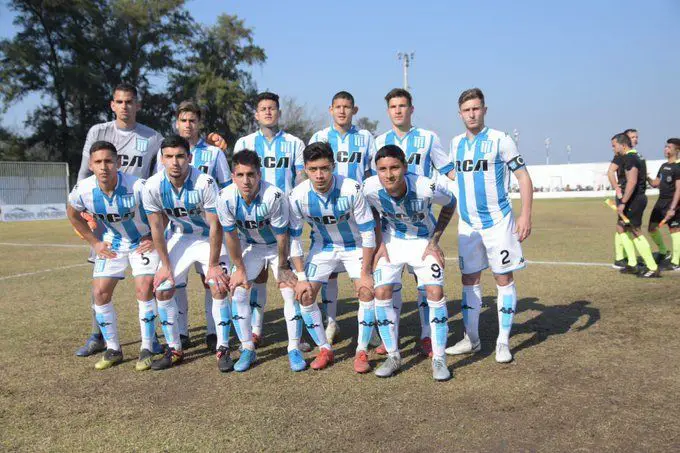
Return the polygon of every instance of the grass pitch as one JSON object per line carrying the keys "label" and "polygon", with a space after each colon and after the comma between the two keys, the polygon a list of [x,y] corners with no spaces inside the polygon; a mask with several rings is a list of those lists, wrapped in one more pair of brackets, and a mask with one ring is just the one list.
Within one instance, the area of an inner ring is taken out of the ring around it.
{"label": "grass pitch", "polygon": [[[89,333],[88,307],[91,266],[84,264],[87,250],[65,221],[0,224],[0,393],[1,451],[314,451],[671,451],[680,449],[680,376],[680,273],[665,273],[661,280],[644,280],[622,275],[603,265],[564,264],[613,262],[613,213],[598,200],[536,200],[533,233],[523,247],[530,266],[517,274],[519,304],[510,344],[516,360],[509,365],[496,364],[493,353],[497,328],[494,282],[488,273],[483,276],[484,305],[480,322],[483,350],[473,357],[448,358],[455,378],[445,384],[432,382],[430,364],[413,350],[419,330],[414,283],[406,280],[401,332],[405,369],[392,379],[380,380],[373,375],[355,375],[351,369],[356,337],[355,302],[345,276],[341,276],[339,314],[342,341],[335,345],[337,363],[325,371],[290,372],[286,356],[286,335],[280,295],[270,283],[262,349],[258,350],[258,365],[244,374],[219,374],[213,357],[204,350],[203,294],[196,276],[192,275],[189,288],[192,346],[183,365],[166,371],[137,373],[133,370],[139,346],[137,312],[131,278],[121,282],[114,295],[125,359],[124,364],[102,372],[93,369],[96,358],[76,358],[73,353]],[[442,242],[450,259],[446,271],[450,318],[449,346],[461,337],[460,278],[456,260],[455,225],[451,225]],[[371,354],[373,365],[383,359]]]}

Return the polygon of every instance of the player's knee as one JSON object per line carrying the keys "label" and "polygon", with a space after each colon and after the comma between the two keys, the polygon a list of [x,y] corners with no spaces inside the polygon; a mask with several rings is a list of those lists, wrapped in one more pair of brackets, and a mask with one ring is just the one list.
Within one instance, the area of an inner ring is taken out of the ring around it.
{"label": "player's knee", "polygon": [[391,298],[392,298],[393,291],[391,286],[387,285],[385,285],[375,288],[375,298],[381,300],[387,300]]}
{"label": "player's knee", "polygon": [[462,282],[463,285],[467,286],[476,285],[480,283],[480,281],[481,273],[477,273],[473,274],[462,274],[461,278]]}
{"label": "player's knee", "polygon": [[157,291],[156,294],[156,299],[159,301],[163,301],[170,300],[174,295],[175,291],[173,288],[172,290],[162,291]]}
{"label": "player's knee", "polygon": [[511,273],[503,274],[495,274],[494,277],[497,285],[500,286],[506,286],[510,285],[513,281],[514,280],[512,271]]}
{"label": "player's knee", "polygon": [[314,301],[314,300],[310,294],[309,293],[305,293],[302,297],[300,301],[299,301],[301,305],[306,307],[312,305]]}
{"label": "player's knee", "polygon": [[362,301],[368,302],[374,298],[374,294],[372,290],[370,288],[362,287],[360,287],[358,293],[358,298]]}
{"label": "player's knee", "polygon": [[428,300],[435,301],[439,301],[444,297],[443,294],[443,289],[441,286],[435,285],[429,285],[425,287],[426,296]]}
{"label": "player's knee", "polygon": [[147,301],[153,298],[153,289],[151,285],[143,285],[145,286],[136,287],[135,292],[137,300],[143,301]]}
{"label": "player's knee", "polygon": [[110,302],[112,297],[112,292],[107,290],[103,288],[93,288],[93,294],[94,300],[96,305],[104,305]]}

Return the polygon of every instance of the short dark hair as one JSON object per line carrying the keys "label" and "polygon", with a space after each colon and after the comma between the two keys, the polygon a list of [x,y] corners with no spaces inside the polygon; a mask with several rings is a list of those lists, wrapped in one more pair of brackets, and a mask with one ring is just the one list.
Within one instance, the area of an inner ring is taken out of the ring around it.
{"label": "short dark hair", "polygon": [[259,155],[253,150],[246,149],[241,151],[234,153],[232,157],[232,163],[231,167],[233,172],[237,165],[244,165],[248,166],[255,167],[258,173],[261,171],[261,161]]}
{"label": "short dark hair", "polygon": [[632,148],[632,144],[631,140],[625,132],[623,132],[617,134],[613,136],[611,140],[615,141],[619,144],[624,145],[630,148]]}
{"label": "short dark hair", "polygon": [[484,95],[481,89],[477,88],[471,88],[463,91],[459,97],[458,102],[459,107],[464,103],[470,100],[478,99],[481,100],[482,105],[485,105],[485,100]]}
{"label": "short dark hair", "polygon": [[406,90],[402,88],[395,88],[386,93],[385,99],[388,105],[391,99],[399,97],[405,97],[408,101],[408,105],[412,107],[412,97],[410,93]]}
{"label": "short dark hair", "polygon": [[115,94],[115,92],[119,91],[132,93],[136,99],[138,97],[138,93],[137,88],[133,85],[129,83],[125,82],[124,82],[115,86],[115,87],[112,94]]}
{"label": "short dark hair", "polygon": [[315,142],[305,147],[303,151],[303,159],[305,164],[308,162],[326,158],[332,163],[334,163],[334,157],[333,150],[330,144],[325,142]]}
{"label": "short dark hair", "polygon": [[669,144],[674,145],[676,148],[680,149],[680,138],[669,138],[666,143]]}
{"label": "short dark hair", "polygon": [[107,150],[111,151],[114,155],[118,155],[118,152],[115,146],[110,142],[101,140],[103,141],[97,141],[92,144],[90,148],[89,153],[91,155],[96,152],[102,150]]}
{"label": "short dark hair", "polygon": [[177,109],[176,116],[178,119],[182,113],[193,113],[197,116],[200,121],[202,117],[202,112],[200,106],[192,100],[185,100],[180,103]]}
{"label": "short dark hair", "polygon": [[405,154],[401,148],[396,145],[392,144],[388,144],[379,149],[375,156],[374,160],[377,165],[378,160],[383,158],[390,157],[397,159],[405,165],[406,161]]}
{"label": "short dark hair", "polygon": [[256,107],[260,102],[264,100],[270,100],[275,102],[277,107],[277,110],[280,106],[279,101],[279,97],[277,94],[270,92],[263,92],[258,94],[256,101]]}
{"label": "short dark hair", "polygon": [[626,129],[623,133],[627,135],[627,134],[631,133],[635,133],[639,132],[637,130],[633,128],[628,128],[630,129]]}
{"label": "short dark hair", "polygon": [[176,134],[172,134],[164,138],[160,146],[161,151],[166,148],[176,148],[178,147],[183,148],[189,155],[191,152],[190,143],[184,138]]}
{"label": "short dark hair", "polygon": [[355,100],[352,94],[346,91],[340,91],[333,96],[331,104],[332,105],[336,99],[342,99],[349,100],[352,104],[353,107],[355,104]]}

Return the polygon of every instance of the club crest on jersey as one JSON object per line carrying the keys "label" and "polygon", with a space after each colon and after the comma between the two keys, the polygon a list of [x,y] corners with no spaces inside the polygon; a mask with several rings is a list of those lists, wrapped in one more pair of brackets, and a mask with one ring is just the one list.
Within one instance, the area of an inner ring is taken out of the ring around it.
{"label": "club crest on jersey", "polygon": [[415,136],[417,137],[413,137],[413,146],[416,148],[424,148],[426,140],[424,136]]}
{"label": "club crest on jersey", "polygon": [[354,146],[358,147],[362,147],[365,146],[365,137],[359,134],[355,134],[353,137]]}
{"label": "club crest on jersey", "polygon": [[349,210],[349,201],[348,197],[344,196],[338,198],[336,204],[338,211],[344,211],[342,212]]}
{"label": "club crest on jersey", "polygon": [[149,140],[145,138],[136,137],[136,144],[135,149],[140,152],[146,152],[148,145]]}
{"label": "club crest on jersey", "polygon": [[187,191],[186,199],[187,203],[192,204],[196,204],[200,202],[200,198],[199,193],[197,190],[191,190]]}
{"label": "club crest on jersey", "polygon": [[424,203],[423,199],[414,199],[409,201],[409,206],[412,211],[419,211],[423,210]]}
{"label": "club crest on jersey", "polygon": [[268,210],[268,206],[264,204],[258,204],[256,207],[256,215],[258,218],[262,218],[267,216],[269,212]]}
{"label": "club crest on jersey", "polygon": [[487,140],[485,140],[480,142],[480,150],[482,154],[488,154],[492,152],[493,146],[493,141]]}
{"label": "club crest on jersey", "polygon": [[121,205],[124,207],[130,209],[134,208],[135,204],[135,199],[134,194],[126,194],[121,196],[120,195]]}

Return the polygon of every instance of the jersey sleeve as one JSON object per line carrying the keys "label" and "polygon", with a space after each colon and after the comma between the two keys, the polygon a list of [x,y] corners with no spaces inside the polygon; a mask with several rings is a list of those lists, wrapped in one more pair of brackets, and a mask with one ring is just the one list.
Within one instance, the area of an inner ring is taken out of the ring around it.
{"label": "jersey sleeve", "polygon": [[367,166],[370,171],[371,175],[377,175],[377,167],[376,167],[374,159],[376,154],[378,150],[377,146],[377,140],[373,139],[372,142],[372,146],[369,148],[368,153],[368,162]]}
{"label": "jersey sleeve", "polygon": [[626,171],[630,171],[634,168],[638,168],[639,166],[637,160],[633,156],[629,155],[625,155],[624,158],[624,168]]}
{"label": "jersey sleeve", "polygon": [[161,145],[164,139],[162,135],[157,132],[154,136],[153,146],[150,149],[150,156],[154,151],[156,152],[155,161],[149,168],[149,175],[146,175],[147,178],[160,171],[163,170],[163,167],[161,159]]}
{"label": "jersey sleeve", "polygon": [[520,154],[514,141],[509,135],[505,134],[502,138],[499,139],[498,150],[502,160],[505,162],[509,169],[514,172],[526,166],[523,158]]}
{"label": "jersey sleeve", "polygon": [[444,149],[438,136],[433,133],[432,136],[432,142],[430,152],[430,156],[432,160],[434,166],[436,170],[445,175],[451,171],[454,167],[448,153]]}
{"label": "jersey sleeve", "polygon": [[296,139],[297,145],[294,152],[295,153],[294,158],[294,166],[296,173],[302,171],[304,167],[303,153],[305,146],[303,141],[299,139]]}
{"label": "jersey sleeve", "polygon": [[237,140],[235,145],[234,146],[232,155],[233,154],[234,154],[241,151],[245,149],[245,142],[244,137],[242,137]]}
{"label": "jersey sleeve", "polygon": [[159,149],[156,156],[155,165],[153,171],[154,174],[159,172],[162,171],[164,167],[162,161],[162,154],[160,149]]}
{"label": "jersey sleeve", "polygon": [[145,225],[149,226],[149,224],[145,209],[144,210],[143,194],[146,180],[140,178],[134,183],[133,188],[134,195],[138,205],[137,208],[139,212],[140,217],[142,221]]}
{"label": "jersey sleeve", "polygon": [[358,226],[360,232],[373,231],[375,227],[373,215],[359,184],[357,182],[356,192],[354,199],[353,214]]}
{"label": "jersey sleeve", "polygon": [[163,210],[162,204],[160,200],[160,197],[155,195],[151,189],[151,184],[147,183],[142,190],[142,203],[144,207],[144,210],[147,215],[158,212],[162,212]]}
{"label": "jersey sleeve", "polygon": [[298,238],[302,235],[303,227],[303,218],[302,213],[300,209],[299,202],[295,198],[292,193],[288,200],[289,206],[289,230],[290,236],[294,238]]}
{"label": "jersey sleeve", "polygon": [[363,170],[364,174],[367,172],[371,172],[371,165],[372,157],[374,152],[375,144],[375,140],[372,134],[368,133],[367,136],[367,145],[366,152],[363,158]]}
{"label": "jersey sleeve", "polygon": [[219,189],[223,188],[227,186],[231,183],[231,172],[226,157],[225,153],[220,149],[216,148],[217,155],[215,164],[213,172],[213,175],[217,183]]}
{"label": "jersey sleeve", "polygon": [[217,192],[216,181],[211,177],[207,177],[206,184],[203,190],[203,207],[207,213],[216,214]]}
{"label": "jersey sleeve", "polygon": [[322,141],[319,139],[320,135],[320,131],[318,131],[314,133],[308,143],[308,145],[311,144]]}
{"label": "jersey sleeve", "polygon": [[277,235],[285,234],[288,230],[289,222],[289,208],[287,199],[281,190],[277,190],[274,195],[274,199],[272,203],[271,216],[270,222],[273,232]]}
{"label": "jersey sleeve", "polygon": [[456,199],[454,194],[449,188],[449,187],[442,178],[449,178],[441,174],[433,183],[433,202],[444,207],[456,207]]}
{"label": "jersey sleeve", "polygon": [[80,184],[76,184],[73,188],[69,194],[68,199],[68,203],[76,210],[81,212],[86,210],[85,206],[82,200],[80,193]]}
{"label": "jersey sleeve", "polygon": [[228,201],[226,196],[219,194],[217,200],[216,205],[216,209],[220,224],[222,225],[223,231],[227,232],[231,232],[235,230],[235,220],[234,216],[230,210],[228,205]]}
{"label": "jersey sleeve", "polygon": [[87,134],[85,143],[83,147],[82,155],[81,164],[78,174],[77,180],[80,181],[86,178],[92,174],[89,168],[89,159],[90,149],[92,145],[96,140],[96,126],[92,126],[89,130]]}

